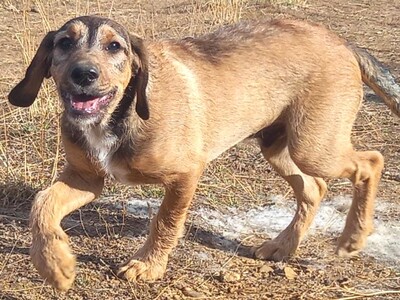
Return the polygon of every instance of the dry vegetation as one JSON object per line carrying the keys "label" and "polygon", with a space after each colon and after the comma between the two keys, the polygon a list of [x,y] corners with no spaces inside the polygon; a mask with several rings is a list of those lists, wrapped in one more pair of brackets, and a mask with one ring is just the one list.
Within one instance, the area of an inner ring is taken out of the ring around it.
{"label": "dry vegetation", "polygon": [[[74,249],[78,255],[80,272],[74,289],[67,294],[59,294],[44,284],[29,262],[28,251],[30,239],[27,221],[30,203],[35,192],[50,185],[65,162],[60,140],[59,121],[61,111],[52,81],[46,82],[35,104],[30,109],[16,109],[7,103],[6,95],[21,76],[45,32],[58,27],[70,18],[85,14],[98,14],[116,19],[130,29],[149,39],[195,35],[210,31],[218,25],[235,22],[241,19],[283,17],[290,16],[322,22],[346,38],[368,49],[391,68],[398,80],[400,74],[399,39],[400,33],[399,4],[386,0],[375,3],[365,0],[314,0],[163,0],[159,1],[101,0],[3,0],[0,4],[0,31],[3,41],[0,53],[0,223],[0,299],[188,299],[192,298],[213,299],[358,299],[370,297],[377,299],[399,299],[400,273],[393,268],[364,255],[351,260],[339,259],[333,255],[334,236],[314,236],[307,239],[296,258],[287,263],[270,263],[271,273],[264,263],[237,255],[238,242],[232,241],[232,250],[221,247],[214,242],[216,235],[205,228],[195,228],[190,219],[188,233],[173,254],[165,279],[152,283],[129,284],[116,278],[109,267],[121,261],[143,242],[147,220],[137,218],[126,213],[124,201],[121,209],[111,208],[104,200],[89,206],[65,219],[64,228],[68,229]],[[246,208],[269,204],[266,200],[268,194],[284,194],[290,202],[293,198],[288,186],[273,173],[252,144],[243,143],[224,154],[208,168],[198,189],[195,205],[206,205],[219,209],[229,206]],[[354,128],[354,139],[358,147],[376,149],[384,154],[386,162],[379,198],[399,204],[400,150],[400,124],[373,95],[369,94]],[[126,187],[110,182],[104,193],[105,199],[148,198],[162,198],[162,190],[156,186]],[[331,181],[329,196],[348,193],[351,186],[341,181]],[[293,280],[285,275],[285,266],[293,269],[297,275]],[[400,204],[399,209],[388,212],[386,218],[400,218]],[[261,237],[249,237],[245,243],[255,242]],[[226,280],[226,272],[233,273],[233,281]],[[207,255],[205,261],[198,253]]]}

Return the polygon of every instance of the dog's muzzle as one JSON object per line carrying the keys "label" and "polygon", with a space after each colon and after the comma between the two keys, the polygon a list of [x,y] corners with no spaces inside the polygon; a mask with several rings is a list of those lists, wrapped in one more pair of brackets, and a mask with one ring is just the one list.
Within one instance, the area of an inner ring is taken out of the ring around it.
{"label": "dog's muzzle", "polygon": [[108,105],[115,95],[117,89],[114,89],[109,92],[102,94],[89,94],[83,93],[79,94],[66,92],[62,92],[61,96],[65,104],[67,110],[68,110],[74,115],[87,116],[91,116],[100,113],[104,108],[108,106]]}

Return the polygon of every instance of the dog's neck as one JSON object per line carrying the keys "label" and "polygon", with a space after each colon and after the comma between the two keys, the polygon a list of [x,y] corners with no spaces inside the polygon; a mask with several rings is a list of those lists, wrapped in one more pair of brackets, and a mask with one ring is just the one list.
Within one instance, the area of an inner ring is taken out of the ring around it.
{"label": "dog's neck", "polygon": [[120,116],[118,119],[114,118],[114,113],[107,123],[91,124],[77,123],[76,121],[71,122],[65,114],[62,123],[63,133],[69,140],[89,154],[91,160],[99,164],[104,171],[108,174],[109,165],[115,153],[121,149],[123,150],[128,148],[130,151],[134,151],[134,142],[136,139],[134,135],[133,124],[140,123],[130,119],[134,118],[138,118],[134,112],[134,108],[132,105],[124,109],[124,114],[117,114]]}
{"label": "dog's neck", "polygon": [[130,80],[128,85],[125,90],[122,98],[119,102],[117,108],[113,111],[109,120],[108,121],[108,126],[115,134],[119,135],[121,134],[120,130],[125,126],[122,126],[123,121],[131,116],[132,113],[134,113],[134,102],[136,94],[137,79],[133,75]]}

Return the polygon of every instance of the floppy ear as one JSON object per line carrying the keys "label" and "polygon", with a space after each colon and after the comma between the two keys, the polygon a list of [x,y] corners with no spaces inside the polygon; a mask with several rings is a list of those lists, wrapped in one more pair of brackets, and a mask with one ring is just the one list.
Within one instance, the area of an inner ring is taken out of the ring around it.
{"label": "floppy ear", "polygon": [[[143,44],[143,40],[136,36],[130,34],[130,39],[132,51],[136,53],[139,58],[139,66],[136,66],[137,70],[133,70],[135,78],[136,84],[135,88],[136,98],[136,111],[140,118],[147,120],[150,116],[148,103],[146,93],[146,89],[148,82],[148,59],[146,50]],[[135,66],[132,67],[135,68]]]}
{"label": "floppy ear", "polygon": [[53,42],[56,31],[50,31],[44,38],[41,43],[31,63],[27,69],[25,76],[11,91],[8,96],[10,103],[16,106],[24,107],[28,107],[33,103],[36,98],[44,78],[50,78],[50,72],[51,58],[53,46]]}

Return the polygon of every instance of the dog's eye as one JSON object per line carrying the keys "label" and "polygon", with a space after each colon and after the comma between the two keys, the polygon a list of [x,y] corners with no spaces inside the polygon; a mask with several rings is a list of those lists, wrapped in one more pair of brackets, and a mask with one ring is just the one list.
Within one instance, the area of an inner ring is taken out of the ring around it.
{"label": "dog's eye", "polygon": [[111,42],[106,48],[107,51],[115,52],[119,50],[120,48],[121,50],[121,46],[120,43],[116,42]]}
{"label": "dog's eye", "polygon": [[66,37],[61,39],[60,40],[57,44],[58,47],[65,51],[70,49],[73,45],[73,41],[69,38]]}

